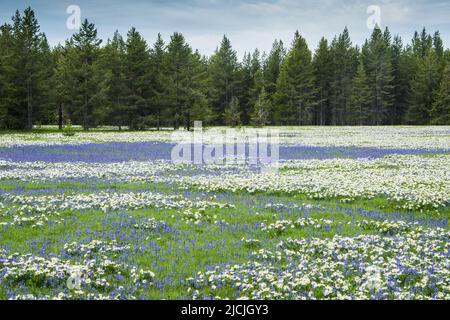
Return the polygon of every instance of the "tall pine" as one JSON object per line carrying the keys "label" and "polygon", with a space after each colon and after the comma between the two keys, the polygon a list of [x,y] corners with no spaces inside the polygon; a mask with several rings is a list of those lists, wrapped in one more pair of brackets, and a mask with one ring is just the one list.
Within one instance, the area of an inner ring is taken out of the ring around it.
{"label": "tall pine", "polygon": [[215,122],[217,124],[224,124],[223,114],[226,107],[230,104],[232,97],[237,96],[238,82],[238,73],[239,65],[236,52],[232,48],[230,40],[225,35],[219,47],[210,59],[209,68],[209,74],[212,88],[210,94],[214,112],[217,118]]}
{"label": "tall pine", "polygon": [[72,62],[73,72],[75,76],[75,80],[74,83],[77,89],[76,94],[76,101],[79,105],[79,109],[73,111],[80,120],[85,131],[95,124],[95,118],[94,113],[96,106],[93,102],[93,98],[96,94],[98,90],[98,83],[94,77],[95,68],[94,67],[96,60],[98,57],[100,45],[102,41],[97,36],[97,30],[94,24],[85,19],[81,26],[81,30],[72,37],[72,41],[74,49],[72,57],[74,60]]}
{"label": "tall pine", "polygon": [[304,125],[311,124],[314,105],[314,79],[312,61],[312,54],[308,47],[306,40],[296,31],[294,39],[291,48],[282,66],[279,78],[277,84],[277,89],[274,98],[275,118],[278,123],[285,125]]}

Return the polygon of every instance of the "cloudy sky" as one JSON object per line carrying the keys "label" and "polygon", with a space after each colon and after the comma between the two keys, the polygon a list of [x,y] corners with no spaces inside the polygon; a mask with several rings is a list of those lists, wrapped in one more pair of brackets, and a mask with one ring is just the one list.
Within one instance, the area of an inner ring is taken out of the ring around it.
{"label": "cloudy sky", "polygon": [[111,37],[116,28],[124,35],[130,27],[135,26],[149,42],[153,43],[159,31],[166,39],[175,31],[182,32],[192,46],[205,54],[212,54],[224,34],[228,36],[241,57],[244,52],[258,48],[263,51],[269,51],[275,38],[281,39],[289,45],[297,28],[307,40],[313,49],[323,35],[330,39],[348,25],[354,43],[360,44],[371,32],[367,26],[367,21],[374,13],[367,13],[368,6],[377,5],[381,10],[381,26],[389,26],[393,34],[399,34],[409,42],[415,30],[426,26],[429,31],[440,30],[446,46],[450,47],[450,0],[266,0],[262,1],[252,0],[113,0],[0,0],[0,23],[8,22],[16,9],[23,9],[30,5],[35,9],[42,29],[47,35],[52,44],[62,42],[73,34],[66,26],[66,21],[69,16],[66,11],[70,5],[79,5],[83,19],[87,18],[97,25],[100,36],[105,39]]}

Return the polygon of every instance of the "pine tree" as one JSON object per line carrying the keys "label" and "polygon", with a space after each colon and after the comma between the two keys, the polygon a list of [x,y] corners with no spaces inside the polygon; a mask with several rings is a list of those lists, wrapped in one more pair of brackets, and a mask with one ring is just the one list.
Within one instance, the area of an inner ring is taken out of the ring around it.
{"label": "pine tree", "polygon": [[437,72],[437,65],[435,55],[431,53],[422,61],[420,61],[418,69],[411,85],[410,106],[407,115],[407,120],[409,124],[424,125],[430,123],[430,111],[434,102],[433,99],[433,92],[436,87],[435,75]]}
{"label": "pine tree", "polygon": [[270,123],[269,119],[270,119],[271,102],[269,97],[264,87],[263,87],[260,94],[258,99],[255,104],[254,107],[251,117],[251,124],[258,127],[262,127]]}
{"label": "pine tree", "polygon": [[72,37],[72,41],[74,49],[73,61],[71,61],[73,69],[72,71],[75,76],[75,84],[77,89],[75,101],[80,105],[79,110],[74,110],[74,114],[81,117],[81,122],[84,130],[87,131],[93,124],[95,118],[94,113],[95,105],[92,100],[98,90],[98,83],[94,79],[94,65],[98,57],[101,40],[97,38],[97,30],[94,24],[89,23],[87,19],[82,23],[80,31]]}
{"label": "pine tree", "polygon": [[154,123],[159,131],[161,126],[164,122],[164,118],[168,118],[167,112],[165,114],[166,98],[166,85],[168,77],[166,73],[165,59],[166,59],[166,47],[163,39],[162,38],[161,34],[158,34],[157,40],[154,45],[151,52],[151,68],[153,77],[152,100]]}
{"label": "pine tree", "polygon": [[408,97],[411,83],[414,72],[414,65],[412,51],[410,47],[404,48],[402,40],[399,36],[396,36],[391,47],[392,60],[393,92],[393,104],[389,116],[390,120],[389,123],[393,125],[398,125],[402,123],[409,104]]}
{"label": "pine tree", "polygon": [[260,53],[257,48],[252,55],[251,64],[251,85],[249,89],[249,93],[250,103],[252,107],[246,110],[247,116],[246,114],[246,119],[249,120],[249,114],[253,108],[252,108],[255,103],[259,98],[262,89],[264,85],[264,77],[261,60]]}
{"label": "pine tree", "polygon": [[11,25],[5,24],[0,27],[0,129],[9,127],[11,122],[10,116],[8,113],[8,107],[13,104],[14,88],[12,81],[15,71],[12,64],[14,53],[14,47],[13,31]]}
{"label": "pine tree", "polygon": [[436,100],[433,104],[431,111],[431,123],[435,125],[450,125],[450,59],[449,59],[443,73],[441,82],[439,90],[437,92]]}
{"label": "pine tree", "polygon": [[358,52],[352,45],[348,29],[346,27],[342,34],[341,34],[331,42],[330,52],[332,61],[332,73],[330,87],[330,98],[331,120],[331,125],[345,125],[346,123],[347,110],[351,94],[351,86],[358,64]]}
{"label": "pine tree", "polygon": [[391,109],[393,105],[394,101],[393,71],[392,70],[390,46],[390,36],[387,29],[384,35],[377,26],[373,32],[371,39],[368,45],[369,51],[368,62],[366,66],[365,65],[372,97],[371,118],[371,124],[376,125],[388,124],[388,118],[392,111]]}
{"label": "pine tree", "polygon": [[131,28],[127,35],[125,63],[126,93],[126,107],[127,121],[131,130],[143,130],[146,126],[147,117],[150,115],[150,101],[151,97],[150,74],[150,55],[147,44],[139,32],[135,28]]}
{"label": "pine tree", "polygon": [[263,64],[264,84],[266,91],[270,98],[275,94],[277,82],[284,59],[285,59],[286,53],[283,42],[280,40],[276,40],[273,44],[272,49],[269,55],[265,60]]}
{"label": "pine tree", "polygon": [[252,65],[252,55],[249,53],[245,53],[242,62],[237,70],[235,80],[237,84],[234,90],[233,94],[238,98],[240,107],[241,108],[239,111],[242,116],[244,124],[249,122],[250,114],[253,106],[251,102],[251,88],[253,84]]}
{"label": "pine tree", "polygon": [[97,80],[100,84],[100,88],[96,96],[96,102],[104,107],[99,109],[99,117],[110,124],[119,126],[120,131],[121,127],[127,124],[123,116],[126,112],[126,100],[125,91],[127,93],[125,69],[126,47],[125,42],[117,30],[112,39],[107,41],[105,47],[101,49],[95,73]]}
{"label": "pine tree", "polygon": [[259,94],[264,83],[264,79],[260,55],[259,50],[255,50],[252,54],[245,54],[241,68],[239,68],[238,85],[235,92],[240,102],[241,111],[241,119],[243,124],[249,124],[251,119],[251,114],[255,103],[258,99]]}
{"label": "pine tree", "polygon": [[215,124],[223,124],[224,122],[223,116],[225,107],[230,104],[232,97],[237,95],[238,71],[239,66],[236,53],[233,49],[229,40],[225,35],[220,46],[215,53],[210,59],[209,68],[209,74],[211,78],[211,99],[214,112],[217,117]]}
{"label": "pine tree", "polygon": [[363,62],[361,61],[358,67],[357,73],[353,81],[352,90],[348,112],[348,124],[353,125],[357,125],[361,126],[367,124],[370,117],[370,110],[372,101],[371,90],[369,89],[367,76]]}
{"label": "pine tree", "polygon": [[31,131],[33,127],[33,122],[38,105],[39,87],[44,80],[42,68],[51,67],[40,64],[42,44],[44,40],[44,35],[40,32],[40,28],[34,12],[29,6],[22,15],[17,11],[13,18],[12,28],[14,53],[10,61],[10,66],[12,69],[12,76],[11,80],[14,85],[14,95],[13,102],[8,108],[9,120],[9,126],[16,129],[24,129]]}
{"label": "pine tree", "polygon": [[429,124],[430,120],[430,113],[436,98],[436,90],[439,86],[440,79],[442,76],[442,68],[440,62],[439,53],[433,47],[433,37],[427,33],[424,28],[420,36],[416,33],[413,42],[413,49],[415,61],[415,70],[414,77],[411,83],[409,102],[409,107],[405,116],[407,124],[417,124],[422,125]]}
{"label": "pine tree", "polygon": [[59,45],[53,52],[56,65],[54,72],[55,92],[55,100],[58,111],[58,119],[59,129],[63,130],[64,120],[72,118],[73,120],[73,110],[75,110],[77,106],[76,98],[78,89],[76,86],[77,81],[75,71],[76,73],[75,61],[77,60],[76,57],[75,49],[71,41],[67,41],[64,47]]}
{"label": "pine tree", "polygon": [[241,116],[240,109],[239,100],[237,97],[233,96],[229,104],[225,110],[223,115],[225,122],[225,124],[232,127],[236,127],[240,125],[241,125]]}
{"label": "pine tree", "polygon": [[189,117],[190,80],[192,50],[181,33],[174,33],[168,46],[167,51],[167,59],[166,63],[169,80],[167,85],[168,89],[168,93],[167,100],[169,104],[169,109],[174,118],[172,123],[175,129],[178,129],[181,124],[185,127],[189,127],[190,120]]}
{"label": "pine tree", "polygon": [[36,85],[36,91],[34,97],[35,102],[34,113],[34,119],[38,121],[39,124],[55,122],[55,112],[57,108],[55,87],[56,87],[55,79],[54,75],[56,66],[56,60],[54,54],[53,54],[45,34],[43,34],[40,40],[39,47],[38,66],[37,79],[39,80]]}
{"label": "pine tree", "polygon": [[330,96],[330,90],[332,74],[332,59],[330,50],[328,45],[328,41],[324,38],[322,38],[314,56],[313,63],[315,83],[315,87],[317,91],[316,95],[317,107],[314,113],[314,123],[318,125],[325,125],[331,123]]}
{"label": "pine tree", "polygon": [[207,95],[208,91],[209,80],[207,70],[207,59],[201,56],[199,52],[197,51],[191,55],[191,64],[189,68],[188,91],[188,101],[185,119],[185,127],[189,131],[194,121],[202,121],[204,126],[209,124],[213,120],[212,111],[209,100]]}
{"label": "pine tree", "polygon": [[285,125],[301,125],[310,124],[312,119],[312,111],[314,107],[314,80],[311,51],[309,50],[305,39],[296,31],[292,46],[283,64],[278,81],[276,93],[274,97],[275,109],[275,118],[278,123]]}

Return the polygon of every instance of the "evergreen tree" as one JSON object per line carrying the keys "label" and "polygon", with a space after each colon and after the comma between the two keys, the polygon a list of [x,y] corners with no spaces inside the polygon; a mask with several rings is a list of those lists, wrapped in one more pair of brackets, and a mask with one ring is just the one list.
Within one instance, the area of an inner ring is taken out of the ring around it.
{"label": "evergreen tree", "polygon": [[94,110],[96,106],[92,100],[98,90],[98,84],[94,78],[94,65],[98,57],[101,40],[97,38],[97,30],[94,24],[89,23],[87,19],[82,23],[80,31],[72,37],[73,48],[74,47],[71,64],[73,69],[71,71],[75,77],[74,85],[77,87],[75,101],[79,106],[79,110],[73,110],[73,114],[81,118],[81,122],[84,130],[87,131],[94,123]]}
{"label": "evergreen tree", "polygon": [[167,84],[168,92],[167,100],[169,105],[169,110],[173,117],[173,121],[172,123],[175,129],[177,129],[182,125],[188,128],[190,121],[189,117],[190,91],[190,75],[192,49],[190,47],[186,42],[182,34],[178,33],[174,33],[171,38],[167,51],[167,71],[169,76],[169,80]]}
{"label": "evergreen tree", "polygon": [[239,71],[239,84],[236,89],[235,92],[239,99],[241,110],[240,109],[242,124],[249,124],[251,119],[251,114],[255,103],[258,99],[259,94],[264,83],[264,79],[259,50],[255,50],[253,54],[245,54],[243,63]]}
{"label": "evergreen tree", "polygon": [[77,104],[76,98],[78,89],[77,87],[76,70],[75,62],[77,59],[74,46],[72,41],[67,41],[64,47],[60,46],[55,49],[53,53],[56,64],[54,75],[55,89],[54,87],[55,100],[58,111],[58,123],[61,131],[65,120],[72,118],[73,120],[73,110],[76,110]]}
{"label": "evergreen tree", "polygon": [[393,104],[389,116],[390,120],[389,123],[393,125],[401,124],[409,104],[408,98],[410,86],[414,72],[414,65],[412,51],[410,48],[404,48],[402,40],[399,36],[396,36],[391,47],[392,61],[392,73],[393,79],[392,83],[393,87]]}
{"label": "evergreen tree", "polygon": [[328,45],[328,41],[324,38],[322,38],[316,51],[313,61],[315,84],[315,88],[317,89],[316,96],[317,107],[314,113],[314,123],[318,125],[325,125],[331,123],[330,96],[330,90],[332,74],[332,59],[330,50]]}
{"label": "evergreen tree", "polygon": [[353,125],[357,125],[361,126],[367,124],[370,117],[370,110],[372,101],[371,90],[369,89],[367,76],[363,62],[361,61],[358,67],[357,73],[353,81],[352,90],[352,95],[351,95],[348,113],[348,124]]}
{"label": "evergreen tree", "polygon": [[237,95],[237,79],[239,66],[236,53],[233,49],[229,40],[225,35],[220,46],[215,53],[210,59],[209,68],[209,74],[211,78],[211,84],[212,86],[210,94],[214,112],[217,117],[215,124],[223,124],[224,122],[223,116],[225,107],[229,105],[233,96]]}
{"label": "evergreen tree", "polygon": [[56,60],[45,35],[43,33],[39,46],[39,53],[37,79],[39,80],[36,85],[36,91],[34,97],[35,104],[34,111],[34,119],[38,121],[39,124],[49,123],[53,123],[55,119],[55,112],[57,108],[55,87],[56,87],[54,72],[56,67]]}
{"label": "evergreen tree", "polygon": [[192,53],[190,60],[191,64],[189,68],[188,83],[188,100],[187,109],[185,113],[185,128],[189,131],[194,121],[202,121],[204,125],[208,125],[213,120],[212,111],[208,97],[208,85],[207,60],[206,58],[202,57],[197,50],[193,55]]}
{"label": "evergreen tree", "polygon": [[125,63],[126,95],[126,110],[128,125],[131,130],[143,130],[146,126],[147,118],[150,114],[151,87],[150,82],[150,55],[147,44],[136,28],[131,28],[127,35]]}
{"label": "evergreen tree", "polygon": [[166,86],[168,78],[166,71],[165,61],[166,57],[166,47],[163,39],[162,38],[161,34],[158,34],[157,40],[155,43],[151,52],[151,68],[153,77],[152,100],[153,112],[154,123],[158,130],[160,129],[162,124],[164,123],[164,119],[169,117],[168,116],[167,112],[164,112],[167,105],[166,102]]}
{"label": "evergreen tree", "polygon": [[450,61],[449,59],[443,73],[442,78],[439,90],[438,89],[436,99],[433,105],[431,111],[431,123],[435,125],[450,125]]}
{"label": "evergreen tree", "polygon": [[384,35],[377,26],[373,32],[371,39],[368,45],[369,51],[368,62],[366,68],[372,97],[371,116],[371,124],[376,125],[380,125],[387,124],[394,101],[393,71],[392,70],[390,46],[390,34],[387,28]]}
{"label": "evergreen tree", "polygon": [[331,120],[331,125],[345,125],[346,123],[347,110],[351,94],[351,86],[358,64],[358,52],[356,48],[352,47],[352,44],[349,33],[347,28],[345,28],[342,34],[341,34],[331,42],[330,52],[332,61],[332,73],[330,87],[330,98]]}
{"label": "evergreen tree", "polygon": [[409,124],[418,124],[422,125],[429,124],[430,120],[430,113],[436,97],[436,90],[439,86],[440,79],[442,75],[439,55],[433,47],[433,37],[427,33],[424,28],[419,37],[416,31],[413,41],[413,48],[415,64],[415,70],[414,77],[411,84],[409,99],[409,107],[406,114],[406,122]]}
{"label": "evergreen tree", "polygon": [[104,111],[100,113],[100,117],[111,124],[119,126],[119,130],[127,123],[123,116],[126,112],[126,98],[125,93],[127,92],[125,68],[126,48],[125,42],[117,30],[112,39],[108,41],[104,48],[102,49],[98,60],[96,74],[98,80],[101,85],[96,98],[99,104],[103,106]]}
{"label": "evergreen tree", "polygon": [[263,87],[260,94],[258,99],[255,104],[254,107],[251,117],[251,124],[258,127],[262,127],[270,123],[269,119],[271,107],[271,102],[269,97],[264,87]]}
{"label": "evergreen tree", "polygon": [[38,61],[39,57],[39,47],[41,39],[40,28],[39,26],[33,10],[29,6],[24,12],[23,18],[22,16],[19,29],[16,34],[18,47],[18,51],[24,77],[24,83],[26,87],[25,91],[26,111],[27,116],[26,125],[26,130],[31,131],[33,127],[33,118],[34,96],[37,89],[36,87],[39,80],[37,79],[39,72],[39,65]]}
{"label": "evergreen tree", "polygon": [[270,98],[275,94],[277,82],[284,59],[286,55],[286,51],[283,42],[280,40],[276,40],[273,44],[272,49],[269,55],[265,60],[263,64],[264,84],[266,91]]}
{"label": "evergreen tree", "polygon": [[0,129],[5,128],[9,128],[12,121],[11,117],[8,113],[9,107],[13,104],[13,100],[15,89],[13,84],[14,70],[13,66],[14,48],[14,37],[12,28],[9,24],[5,24],[0,27]]}
{"label": "evergreen tree", "polygon": [[24,129],[31,131],[33,127],[33,121],[37,112],[39,95],[43,93],[43,86],[39,88],[47,79],[43,78],[46,72],[51,66],[42,65],[42,55],[49,52],[42,52],[42,49],[46,50],[45,46],[46,42],[45,36],[40,32],[40,28],[34,12],[29,6],[22,15],[17,11],[13,18],[12,30],[13,40],[13,55],[9,61],[11,69],[11,76],[10,80],[14,87],[10,102],[12,103],[8,106],[9,123],[8,126],[15,129]]}
{"label": "evergreen tree", "polygon": [[314,80],[311,51],[309,50],[305,39],[296,31],[292,46],[282,66],[277,85],[277,90],[274,98],[275,108],[275,118],[278,123],[285,125],[301,125],[310,124],[312,119],[312,112],[314,105]]}
{"label": "evergreen tree", "polygon": [[232,127],[236,127],[240,125],[241,125],[241,118],[239,100],[237,97],[233,96],[230,102],[230,103],[225,110],[223,115],[225,122],[225,124]]}

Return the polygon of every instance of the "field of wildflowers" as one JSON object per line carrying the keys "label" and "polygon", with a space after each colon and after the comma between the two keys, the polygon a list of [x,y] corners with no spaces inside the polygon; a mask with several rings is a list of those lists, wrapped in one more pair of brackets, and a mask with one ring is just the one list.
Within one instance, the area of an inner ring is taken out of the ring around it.
{"label": "field of wildflowers", "polygon": [[[450,197],[450,127],[312,128],[279,127],[280,161],[275,170],[262,170],[243,164],[210,165],[174,164],[171,160],[171,151],[175,144],[169,132],[121,132],[101,131],[66,137],[59,133],[0,134],[0,299],[450,299],[450,230],[448,225]],[[203,135],[206,143],[225,133],[223,128],[210,128]]]}

